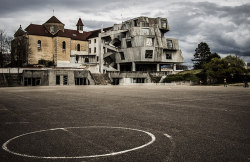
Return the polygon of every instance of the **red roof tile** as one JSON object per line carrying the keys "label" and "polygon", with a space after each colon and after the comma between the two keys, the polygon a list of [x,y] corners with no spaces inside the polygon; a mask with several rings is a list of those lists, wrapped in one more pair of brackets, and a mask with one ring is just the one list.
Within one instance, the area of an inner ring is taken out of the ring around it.
{"label": "red roof tile", "polygon": [[[76,30],[64,29],[64,31],[59,31],[54,35],[53,35],[42,25],[31,24],[24,30],[26,30],[28,35],[36,35],[40,36],[55,37],[57,36],[62,37],[70,38],[74,40],[78,40],[85,41],[89,39],[89,38],[98,37],[98,35],[101,31],[101,29],[96,30],[88,32],[84,32],[82,33]],[[102,30],[106,31],[111,29],[113,27],[108,27],[110,28],[105,28]]]}
{"label": "red roof tile", "polygon": [[57,23],[64,24],[62,22],[58,20],[55,16],[53,16],[45,23]]}
{"label": "red roof tile", "polygon": [[43,25],[30,24],[25,30],[27,31],[28,35],[34,35],[45,36],[52,37],[53,35],[49,32],[47,30]]}

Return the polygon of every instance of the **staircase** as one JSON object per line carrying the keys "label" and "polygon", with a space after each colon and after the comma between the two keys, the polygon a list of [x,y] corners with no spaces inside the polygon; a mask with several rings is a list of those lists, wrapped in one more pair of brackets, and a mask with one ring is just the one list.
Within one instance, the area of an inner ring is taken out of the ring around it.
{"label": "staircase", "polygon": [[112,83],[110,79],[107,74],[92,73],[92,76],[97,86],[98,85],[107,85]]}

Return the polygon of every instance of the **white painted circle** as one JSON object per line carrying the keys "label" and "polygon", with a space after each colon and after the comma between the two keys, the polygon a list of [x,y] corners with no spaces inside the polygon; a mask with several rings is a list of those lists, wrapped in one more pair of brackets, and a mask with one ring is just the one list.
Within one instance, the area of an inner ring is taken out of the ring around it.
{"label": "white painted circle", "polygon": [[[85,127],[75,127],[57,128],[49,129],[31,132],[20,135],[10,139],[3,144],[2,147],[4,150],[12,154],[25,157],[34,158],[54,159],[73,159],[88,158],[103,157],[108,156],[112,156],[122,154],[140,149],[141,149],[155,142],[156,138],[152,133],[142,130],[130,128],[121,127],[117,127],[99,126],[89,126]],[[143,145],[133,148],[121,151],[108,153],[106,154],[93,155],[85,156],[49,156],[51,157],[45,156],[37,156],[25,154],[23,154],[9,150],[7,146],[10,142],[21,137],[33,134],[47,131],[51,131],[63,129],[81,129],[84,128],[98,128],[117,129],[122,129],[140,132],[144,133],[151,137],[151,140],[147,143]]]}

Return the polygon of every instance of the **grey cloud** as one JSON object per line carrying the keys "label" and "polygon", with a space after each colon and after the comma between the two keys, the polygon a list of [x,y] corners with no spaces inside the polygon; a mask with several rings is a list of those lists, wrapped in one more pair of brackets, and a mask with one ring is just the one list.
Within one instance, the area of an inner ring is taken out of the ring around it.
{"label": "grey cloud", "polygon": [[[250,33],[250,27],[249,29],[250,19],[250,4],[239,6],[220,6],[212,3],[204,2],[200,3],[186,2],[184,3],[173,3],[176,5],[178,4],[181,8],[177,10],[170,11],[169,18],[168,17],[171,31],[166,35],[173,37],[179,38],[180,41],[187,43],[187,39],[190,38],[195,37],[195,38],[199,37],[209,44],[213,52],[217,52],[223,54],[230,54],[237,53],[242,56],[250,56],[250,35],[246,35],[240,38],[240,33],[237,33],[239,26],[249,33]],[[225,22],[209,22],[207,18],[214,18],[222,20],[223,19],[228,21]],[[227,33],[232,33],[238,37],[227,36]],[[192,49],[186,47],[185,51],[192,52]],[[239,44],[243,39],[246,43]],[[192,41],[198,41],[197,39]],[[196,45],[193,50],[197,47]]]}

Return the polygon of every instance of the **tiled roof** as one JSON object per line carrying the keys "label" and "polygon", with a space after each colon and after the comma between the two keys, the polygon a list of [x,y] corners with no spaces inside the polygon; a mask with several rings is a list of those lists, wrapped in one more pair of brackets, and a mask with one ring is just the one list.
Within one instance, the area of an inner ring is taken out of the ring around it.
{"label": "tiled roof", "polygon": [[14,35],[14,37],[23,36],[25,34],[26,34],[24,30],[22,29],[21,24],[19,28]]}
{"label": "tiled roof", "polygon": [[[84,33],[79,32],[76,30],[64,29],[64,31],[59,31],[54,35],[53,35],[42,25],[31,24],[24,30],[26,30],[28,35],[36,35],[40,36],[55,37],[57,36],[62,37],[70,38],[74,40],[78,40],[85,41],[90,38],[98,37],[98,35],[101,31],[101,29],[88,32],[82,32]],[[106,31],[112,28],[113,27],[108,27],[110,28],[105,28],[102,30]]]}
{"label": "tiled roof", "polygon": [[42,25],[30,24],[25,30],[27,31],[28,35],[32,35],[45,36],[52,37],[53,35],[48,32],[46,28]]}
{"label": "tiled roof", "polygon": [[64,24],[62,22],[58,20],[55,16],[53,16],[45,23],[57,23]]}
{"label": "tiled roof", "polygon": [[84,25],[82,21],[80,17],[76,25],[77,26],[84,26]]}

